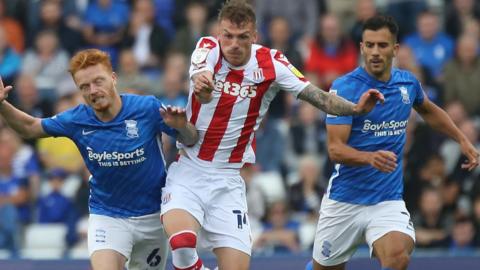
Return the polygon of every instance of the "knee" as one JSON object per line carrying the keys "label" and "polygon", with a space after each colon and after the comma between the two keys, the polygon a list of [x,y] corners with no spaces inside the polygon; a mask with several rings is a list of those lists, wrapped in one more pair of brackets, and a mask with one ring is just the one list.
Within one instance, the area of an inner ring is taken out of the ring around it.
{"label": "knee", "polygon": [[388,256],[381,262],[383,267],[389,268],[397,270],[406,270],[410,261],[410,255],[405,251],[400,251],[402,252],[394,253]]}

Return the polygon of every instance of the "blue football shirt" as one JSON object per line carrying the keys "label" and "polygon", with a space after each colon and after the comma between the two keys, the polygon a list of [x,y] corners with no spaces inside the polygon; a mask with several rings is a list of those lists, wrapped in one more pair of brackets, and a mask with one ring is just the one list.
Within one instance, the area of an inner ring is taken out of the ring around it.
{"label": "blue football shirt", "polygon": [[327,194],[333,200],[355,204],[370,205],[389,200],[401,200],[403,192],[403,150],[406,138],[406,129],[412,106],[424,103],[424,93],[418,80],[409,72],[392,68],[390,81],[386,82],[379,81],[369,75],[362,66],[335,80],[330,91],[351,101],[357,103],[363,93],[371,88],[377,89],[386,97],[383,105],[379,104],[368,114],[360,116],[337,116],[327,115],[326,125],[351,125],[351,132],[347,144],[357,150],[373,152],[379,150],[393,151],[397,156],[398,165],[395,171],[391,173],[384,173],[371,166],[349,166],[342,164],[335,164],[335,169],[330,179]]}
{"label": "blue football shirt", "polygon": [[118,217],[131,217],[151,214],[159,211],[161,202],[161,188],[165,186],[166,172],[161,143],[161,131],[176,137],[176,131],[165,124],[159,112],[161,104],[154,96],[121,95],[122,107],[119,113],[113,120],[106,122],[99,121],[92,108],[83,104],[49,118],[42,119],[42,125],[46,133],[55,136],[64,136],[72,139],[77,146],[92,176],[90,180],[90,198],[89,203],[90,213]]}

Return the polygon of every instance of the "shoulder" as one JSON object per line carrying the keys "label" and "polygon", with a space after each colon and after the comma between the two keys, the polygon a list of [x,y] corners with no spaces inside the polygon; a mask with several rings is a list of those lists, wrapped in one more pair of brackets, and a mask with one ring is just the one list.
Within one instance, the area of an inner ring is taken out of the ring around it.
{"label": "shoulder", "polygon": [[411,72],[410,71],[396,68],[394,68],[392,69],[392,73],[393,79],[397,82],[418,82],[418,80],[416,76]]}
{"label": "shoulder", "polygon": [[340,88],[346,89],[355,88],[356,85],[362,82],[362,78],[359,73],[359,68],[356,69],[344,75],[339,77],[333,81],[332,86],[332,88],[337,87],[342,87]]}
{"label": "shoulder", "polygon": [[212,49],[219,46],[219,42],[218,41],[215,37],[211,36],[204,36],[199,39],[197,43],[197,48],[203,48]]}

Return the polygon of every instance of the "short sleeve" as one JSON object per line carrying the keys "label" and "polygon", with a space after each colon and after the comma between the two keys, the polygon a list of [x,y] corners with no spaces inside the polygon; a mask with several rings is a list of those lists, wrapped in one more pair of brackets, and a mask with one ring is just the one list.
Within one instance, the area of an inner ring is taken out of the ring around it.
{"label": "short sleeve", "polygon": [[[344,77],[341,78],[336,80],[332,83],[332,85],[330,91],[331,94],[335,94],[348,100],[352,102],[356,102],[354,94],[352,90],[345,81]],[[353,116],[339,116],[328,114],[327,115],[326,120],[326,124],[329,125],[351,125],[353,121]]]}
{"label": "short sleeve", "polygon": [[72,131],[74,130],[73,125],[73,118],[74,112],[78,107],[73,108],[53,116],[49,118],[45,118],[41,120],[42,127],[46,133],[52,136],[57,137],[63,136],[71,138],[72,136]]}
{"label": "short sleeve", "polygon": [[152,108],[153,117],[155,120],[155,127],[157,132],[159,133],[163,132],[172,137],[176,138],[177,134],[177,131],[166,124],[161,116],[159,109],[160,110],[163,106],[161,102],[156,98],[152,96],[151,96],[152,104],[151,102],[153,109]]}
{"label": "short sleeve", "polygon": [[197,43],[196,47],[191,56],[190,68],[189,70],[190,78],[197,73],[204,71],[211,71],[213,74],[215,66],[219,59],[220,55],[220,47],[217,40],[212,37],[202,37]]}
{"label": "short sleeve", "polygon": [[423,104],[425,96],[425,94],[420,82],[414,77],[413,81],[414,81],[415,94],[414,105],[419,105]]}
{"label": "short sleeve", "polygon": [[292,93],[296,97],[309,83],[301,72],[289,62],[285,55],[279,51],[272,50],[273,56],[273,62],[275,70],[276,78],[275,82],[279,85],[281,89]]}

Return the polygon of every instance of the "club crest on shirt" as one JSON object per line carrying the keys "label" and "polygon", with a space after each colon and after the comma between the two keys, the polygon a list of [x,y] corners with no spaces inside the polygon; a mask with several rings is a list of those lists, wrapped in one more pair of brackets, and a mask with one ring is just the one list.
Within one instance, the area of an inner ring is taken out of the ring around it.
{"label": "club crest on shirt", "polygon": [[259,83],[265,80],[263,73],[263,69],[261,68],[259,68],[253,71],[253,80],[258,83]]}
{"label": "club crest on shirt", "polygon": [[410,99],[408,93],[408,89],[406,87],[403,86],[399,87],[399,88],[402,98],[402,102],[405,104],[410,104]]}
{"label": "club crest on shirt", "polygon": [[126,127],[127,133],[127,137],[132,138],[138,138],[139,136],[138,132],[137,121],[133,120],[125,120]]}

